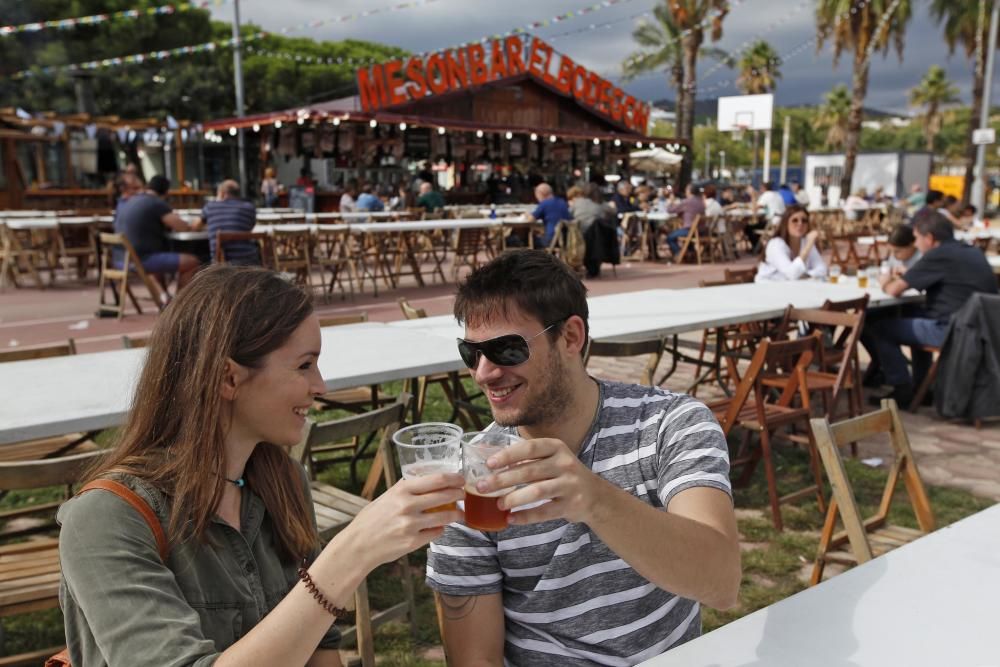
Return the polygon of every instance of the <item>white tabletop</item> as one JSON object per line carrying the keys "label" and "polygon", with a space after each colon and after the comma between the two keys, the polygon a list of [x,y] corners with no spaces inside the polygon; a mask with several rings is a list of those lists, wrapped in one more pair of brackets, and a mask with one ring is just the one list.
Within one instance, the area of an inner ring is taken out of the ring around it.
{"label": "white tabletop", "polygon": [[26,218],[7,218],[2,221],[8,228],[24,230],[31,229],[58,229],[57,218],[53,217],[35,218]]}
{"label": "white tabletop", "polygon": [[846,667],[890,666],[925,667],[954,666],[981,667],[1000,665],[1000,645],[997,638],[997,605],[1000,592],[1000,505],[996,505],[770,606],[642,663],[642,667],[704,666],[721,667],[775,666]]}
{"label": "white tabletop", "polygon": [[[590,331],[592,338],[602,340],[630,340],[671,335],[781,316],[789,303],[798,308],[819,308],[826,300],[841,301],[860,297],[867,292],[872,307],[889,306],[920,297],[915,293],[902,299],[891,297],[877,287],[858,288],[854,279],[848,278],[841,284],[808,281],[755,283],[714,287],[669,290],[657,289],[592,297],[588,299]],[[389,325],[418,330],[450,339],[463,336],[464,332],[451,315],[393,322]]]}
{"label": "white tabletop", "polygon": [[463,228],[487,228],[500,226],[525,225],[535,224],[534,221],[527,220],[517,217],[512,218],[482,219],[448,219],[413,221],[385,222],[351,224],[350,228],[352,232],[367,233],[373,232],[380,233],[407,232],[462,229]]}
{"label": "white tabletop", "polygon": [[986,258],[990,265],[993,269],[995,273],[1000,273],[1000,255],[987,255]]}
{"label": "white tabletop", "polygon": [[[128,408],[131,392],[145,353],[142,348],[0,364],[0,444],[121,425]],[[328,388],[332,390],[463,369],[454,341],[416,331],[407,331],[378,322],[323,328],[323,351],[318,365]]]}

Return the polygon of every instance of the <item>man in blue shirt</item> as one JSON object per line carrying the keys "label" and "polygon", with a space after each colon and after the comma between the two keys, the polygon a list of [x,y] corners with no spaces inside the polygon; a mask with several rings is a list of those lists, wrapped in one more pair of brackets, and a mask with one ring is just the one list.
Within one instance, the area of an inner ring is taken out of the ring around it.
{"label": "man in blue shirt", "polygon": [[[227,179],[218,186],[216,200],[208,202],[204,205],[197,228],[204,227],[209,233],[210,251],[214,261],[217,255],[216,242],[218,232],[252,232],[256,224],[256,210],[253,203],[240,198],[240,186],[235,180]],[[251,240],[229,241],[223,245],[225,263],[244,265],[261,265],[261,260],[258,243]]]}
{"label": "man in blue shirt", "polygon": [[554,196],[551,186],[543,182],[536,187],[534,192],[538,205],[530,215],[530,219],[544,223],[544,235],[536,238],[536,247],[545,248],[551,243],[556,227],[560,221],[573,219],[567,203],[563,198]]}
{"label": "man in blue shirt", "polygon": [[365,212],[380,211],[384,210],[384,206],[381,200],[373,192],[373,187],[370,183],[366,183],[362,188],[362,192],[357,199],[355,206],[356,210]]}

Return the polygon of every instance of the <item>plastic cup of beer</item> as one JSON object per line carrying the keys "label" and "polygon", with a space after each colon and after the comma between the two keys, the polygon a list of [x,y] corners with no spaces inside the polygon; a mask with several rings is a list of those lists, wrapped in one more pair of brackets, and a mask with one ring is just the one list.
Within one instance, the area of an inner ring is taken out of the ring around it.
{"label": "plastic cup of beer", "polygon": [[[395,432],[393,438],[400,462],[403,478],[408,479],[442,473],[460,473],[462,466],[462,451],[461,447],[462,429],[454,424],[432,422],[409,426]],[[457,509],[454,502],[432,508],[426,511],[435,512]]]}
{"label": "plastic cup of beer", "polygon": [[841,267],[836,264],[832,264],[829,269],[829,279],[830,283],[837,284],[841,275],[842,271]]}
{"label": "plastic cup of beer", "polygon": [[866,289],[869,284],[869,277],[865,269],[859,269],[856,276],[857,278],[857,286],[862,289]]}
{"label": "plastic cup of beer", "polygon": [[512,488],[503,489],[482,495],[476,488],[476,482],[500,471],[490,469],[486,463],[489,457],[522,440],[519,436],[502,432],[471,432],[462,435],[462,446],[463,472],[465,479],[465,522],[468,527],[486,531],[497,531],[505,529],[510,511],[500,509],[497,505],[497,500],[514,489]]}

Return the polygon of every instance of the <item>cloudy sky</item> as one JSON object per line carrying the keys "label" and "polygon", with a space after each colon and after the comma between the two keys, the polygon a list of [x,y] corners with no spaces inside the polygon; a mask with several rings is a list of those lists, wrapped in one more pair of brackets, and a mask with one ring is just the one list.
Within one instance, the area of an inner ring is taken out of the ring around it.
{"label": "cloudy sky", "polygon": [[[241,20],[254,22],[271,32],[311,22],[330,20],[326,25],[296,30],[287,34],[334,40],[353,38],[390,44],[416,52],[435,50],[506,31],[592,5],[597,0],[436,0],[424,5],[343,22],[333,20],[344,15],[399,4],[399,0],[279,0],[240,0]],[[835,69],[829,47],[817,54],[814,41],[814,0],[733,0],[718,47],[737,53],[750,41],[761,38],[770,42],[785,61],[776,94],[778,104],[811,104],[819,102],[823,93],[839,82],[850,84],[850,57],[845,57]],[[929,15],[927,0],[910,0],[915,7],[909,26],[902,63],[892,51],[887,57],[874,56],[866,106],[901,113],[908,112],[908,93],[932,64],[942,64],[966,102],[970,98],[971,64],[962,51],[950,56],[939,27]],[[620,63],[635,48],[631,38],[632,27],[656,4],[655,0],[621,0],[613,6],[531,31],[574,59],[612,79],[620,76]],[[699,99],[738,94],[734,84],[735,73],[710,61],[699,62]],[[648,100],[674,97],[662,74],[653,74],[632,81],[624,87],[638,97]],[[217,19],[231,20],[233,5],[223,5],[212,10]]]}

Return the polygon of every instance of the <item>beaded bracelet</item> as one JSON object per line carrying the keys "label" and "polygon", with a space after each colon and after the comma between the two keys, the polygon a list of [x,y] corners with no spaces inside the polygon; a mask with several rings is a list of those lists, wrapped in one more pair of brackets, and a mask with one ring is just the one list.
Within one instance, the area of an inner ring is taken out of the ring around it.
{"label": "beaded bracelet", "polygon": [[317,587],[307,569],[305,559],[302,564],[298,569],[298,576],[304,583],[307,589],[310,593],[325,610],[336,618],[340,618],[345,617],[349,613],[347,609],[337,607],[330,602]]}

